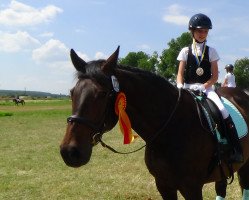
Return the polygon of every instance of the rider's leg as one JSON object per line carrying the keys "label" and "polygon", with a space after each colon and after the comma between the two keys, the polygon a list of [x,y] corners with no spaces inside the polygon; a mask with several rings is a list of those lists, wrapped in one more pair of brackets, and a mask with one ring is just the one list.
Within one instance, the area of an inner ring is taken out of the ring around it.
{"label": "rider's leg", "polygon": [[238,136],[238,134],[235,126],[231,117],[221,101],[219,97],[216,93],[212,88],[205,90],[207,97],[214,101],[216,105],[217,105],[221,112],[224,120],[225,121],[227,138],[232,146],[233,148],[233,152],[230,158],[231,162],[243,162],[243,157],[242,150]]}

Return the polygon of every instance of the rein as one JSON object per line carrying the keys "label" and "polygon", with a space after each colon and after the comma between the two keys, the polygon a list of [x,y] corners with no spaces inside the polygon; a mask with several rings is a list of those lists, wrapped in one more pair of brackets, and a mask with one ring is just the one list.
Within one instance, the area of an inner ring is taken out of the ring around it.
{"label": "rein", "polygon": [[166,121],[163,126],[154,136],[149,143],[151,143],[165,130],[171,120],[175,113],[179,104],[181,98],[182,92],[182,88],[179,88],[178,91],[178,96],[177,101],[169,117]]}
{"label": "rein", "polygon": [[[84,124],[92,129],[96,132],[92,137],[92,142],[93,146],[97,145],[99,143],[105,148],[109,149],[110,150],[115,153],[122,154],[129,154],[134,153],[144,148],[147,144],[144,145],[135,150],[127,152],[121,152],[116,150],[108,145],[102,140],[102,136],[104,132],[105,123],[107,112],[108,114],[108,109],[112,101],[111,97],[112,98],[116,96],[117,95],[112,95],[117,93],[117,92],[114,87],[114,90],[111,91],[109,95],[109,99],[107,104],[106,109],[101,120],[100,121],[99,125],[97,125],[90,120],[84,117],[80,117],[76,115],[73,115],[67,118],[67,123],[72,123],[74,122],[80,124]],[[178,89],[178,96],[177,101],[169,117],[166,121],[163,126],[154,136],[148,143],[152,144],[154,140],[165,130],[175,113],[180,101],[182,92],[182,89]]]}
{"label": "rein", "polygon": [[[178,98],[176,103],[169,117],[166,122],[165,122],[163,126],[154,136],[151,140],[152,141],[149,141],[150,144],[153,143],[154,140],[165,130],[175,113],[180,101],[182,92],[182,91],[181,87],[178,91],[179,95],[178,93]],[[146,147],[148,145],[146,144],[144,145],[135,150],[127,152],[121,152],[116,150],[108,145],[102,141],[102,136],[101,134],[97,134],[94,136],[101,136],[97,139],[104,148],[108,148],[110,150],[115,153],[122,154],[129,154],[134,153]]]}

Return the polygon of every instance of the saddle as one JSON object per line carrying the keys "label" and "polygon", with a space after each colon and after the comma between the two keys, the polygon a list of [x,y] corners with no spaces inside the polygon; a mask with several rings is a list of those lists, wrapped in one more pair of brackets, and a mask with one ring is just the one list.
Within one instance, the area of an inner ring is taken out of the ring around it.
{"label": "saddle", "polygon": [[226,133],[226,126],[224,120],[220,111],[216,104],[203,93],[198,95],[195,94],[196,97],[195,97],[198,109],[200,120],[202,124],[206,119],[208,122],[208,127],[205,127],[205,128],[210,130],[214,136],[218,144],[219,143],[224,151],[225,150],[226,150],[229,145],[227,142]]}
{"label": "saddle", "polygon": [[[214,168],[217,166],[220,168],[220,172],[223,179],[228,179],[224,174],[223,169],[221,163],[224,163],[230,171],[228,178],[232,178],[230,184],[233,180],[233,172],[232,163],[230,159],[234,147],[232,146],[227,133],[227,128],[224,121],[221,113],[216,104],[203,93],[198,93],[188,90],[193,97],[195,101],[199,117],[200,122],[202,126],[206,131],[211,132],[216,142],[216,148],[213,155],[213,159],[211,161],[209,166],[209,170],[208,174],[210,175]],[[220,98],[225,107],[228,111],[231,116],[237,131],[238,137],[242,138],[248,134],[248,128],[244,118],[236,107],[227,99],[221,96]]]}
{"label": "saddle", "polygon": [[220,172],[223,178],[223,179],[227,179],[224,174],[221,164],[222,162],[226,164],[230,172],[229,178],[233,179],[233,171],[232,167],[231,162],[229,162],[228,158],[231,153],[232,149],[231,145],[227,142],[228,140],[226,137],[226,126],[224,122],[224,120],[220,111],[216,104],[203,93],[196,93],[192,91],[189,92],[193,95],[193,96],[196,102],[197,109],[199,116],[199,118],[203,128],[212,133],[213,136],[216,142],[216,148],[214,153],[213,158],[209,166],[208,174],[210,175],[213,170],[216,166],[220,166]]}

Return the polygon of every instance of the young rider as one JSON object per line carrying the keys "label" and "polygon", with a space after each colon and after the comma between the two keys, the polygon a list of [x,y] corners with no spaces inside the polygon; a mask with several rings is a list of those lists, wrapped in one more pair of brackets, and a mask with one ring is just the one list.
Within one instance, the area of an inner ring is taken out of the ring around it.
{"label": "young rider", "polygon": [[211,28],[212,30],[212,23],[209,17],[203,14],[199,13],[191,17],[189,24],[189,29],[191,33],[193,38],[193,42],[191,46],[183,48],[180,52],[177,58],[179,65],[177,77],[177,88],[187,88],[193,90],[198,90],[205,93],[207,97],[214,101],[220,110],[224,119],[227,129],[227,136],[230,142],[233,147],[233,153],[230,158],[232,162],[243,162],[243,158],[242,151],[238,137],[237,131],[231,117],[218,96],[212,87],[217,81],[218,77],[218,62],[219,58],[218,54],[215,49],[211,47],[206,45],[208,33]]}
{"label": "young rider", "polygon": [[227,74],[226,73],[224,81],[222,85],[224,87],[231,87],[235,88],[236,87],[235,76],[233,72],[234,66],[231,64],[227,64],[225,67]]}

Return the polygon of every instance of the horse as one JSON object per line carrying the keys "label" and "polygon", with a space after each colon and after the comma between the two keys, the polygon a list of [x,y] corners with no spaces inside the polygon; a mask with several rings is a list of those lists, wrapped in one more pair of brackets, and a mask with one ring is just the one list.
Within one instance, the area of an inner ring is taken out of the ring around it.
{"label": "horse", "polygon": [[25,101],[23,99],[15,98],[14,97],[13,102],[16,103],[14,104],[18,106],[19,104],[19,103],[23,105],[25,105]]}
{"label": "horse", "polygon": [[[158,190],[164,200],[177,200],[177,190],[187,200],[203,200],[202,189],[205,184],[211,182],[218,182],[222,180],[219,166],[215,166],[210,173],[209,166],[214,154],[216,147],[216,141],[210,131],[204,128],[200,121],[194,98],[187,90],[182,89],[178,89],[167,80],[157,74],[129,66],[125,66],[118,64],[119,47],[107,60],[94,60],[87,63],[77,55],[72,48],[70,53],[72,62],[75,68],[78,80],[75,86],[71,89],[72,109],[72,114],[67,120],[67,125],[66,132],[60,146],[60,153],[66,165],[77,168],[88,163],[92,155],[93,147],[101,141],[101,136],[105,133],[114,128],[119,119],[115,111],[115,106],[117,95],[122,91],[126,97],[126,111],[131,123],[132,129],[146,142],[145,153],[145,163],[149,171],[154,178]],[[232,164],[233,170],[238,171],[240,183],[245,195],[249,190],[249,137],[247,135],[240,140],[243,150],[244,162],[240,163]],[[249,98],[244,96],[243,92],[236,88],[230,90],[221,88],[218,93],[222,96],[224,96],[234,103],[243,116],[249,127]],[[230,175],[227,166],[222,161],[221,166],[226,177]],[[113,77],[115,78],[118,83],[113,83]]]}

